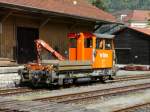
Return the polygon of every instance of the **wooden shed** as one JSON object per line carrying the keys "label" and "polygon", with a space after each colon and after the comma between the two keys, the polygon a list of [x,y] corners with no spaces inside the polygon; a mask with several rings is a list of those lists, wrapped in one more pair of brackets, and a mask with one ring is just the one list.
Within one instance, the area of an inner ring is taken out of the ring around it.
{"label": "wooden shed", "polygon": [[118,64],[136,64],[149,65],[150,63],[150,29],[148,28],[137,28],[125,27],[127,28],[123,28],[123,29],[116,32],[115,33],[116,37],[115,38],[115,45],[117,61]]}
{"label": "wooden shed", "polygon": [[[101,25],[105,23],[112,22],[116,21],[115,20],[113,16],[91,5],[85,0],[0,0],[0,58],[8,58],[14,60],[15,60],[19,63],[26,63],[35,60],[36,56],[35,48],[34,44],[34,40],[40,38],[44,40],[49,43],[52,47],[57,49],[61,54],[65,55],[64,51],[68,50],[68,42],[67,33],[72,32],[93,32],[96,24]],[[49,59],[49,57],[46,53],[45,57]]]}

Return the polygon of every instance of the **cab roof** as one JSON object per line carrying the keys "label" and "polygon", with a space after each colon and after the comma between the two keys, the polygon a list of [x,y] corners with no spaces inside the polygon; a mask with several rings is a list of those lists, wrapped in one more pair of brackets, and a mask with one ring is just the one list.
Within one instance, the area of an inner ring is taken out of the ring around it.
{"label": "cab roof", "polygon": [[111,39],[115,37],[115,35],[103,34],[95,33],[85,32],[81,32],[82,33],[71,33],[68,34],[68,38],[77,38],[81,35],[79,34],[83,33],[84,37],[86,38],[90,38],[94,36],[97,38],[102,38]]}
{"label": "cab roof", "polygon": [[97,38],[101,38],[112,39],[116,36],[115,35],[105,34],[94,33],[94,34],[96,37]]}

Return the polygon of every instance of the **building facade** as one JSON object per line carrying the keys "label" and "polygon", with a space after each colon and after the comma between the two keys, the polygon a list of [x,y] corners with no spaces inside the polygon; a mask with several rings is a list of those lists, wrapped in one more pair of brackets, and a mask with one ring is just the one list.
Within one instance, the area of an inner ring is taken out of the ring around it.
{"label": "building facade", "polygon": [[130,64],[149,65],[150,63],[150,34],[150,30],[139,30],[128,27],[114,33],[116,35],[115,40],[116,58],[117,56],[116,60],[118,64]]}
{"label": "building facade", "polygon": [[[98,24],[102,24],[108,22],[114,22],[115,20],[113,16],[103,11],[98,9],[87,2],[82,0],[76,0],[76,2],[72,0],[64,0],[60,1],[52,0],[42,0],[44,1],[38,0],[0,0],[0,58],[8,58],[12,60],[16,60],[19,63],[26,63],[32,61],[36,59],[36,52],[34,42],[37,39],[42,39],[47,42],[54,48],[58,50],[61,54],[66,55],[65,52],[67,52],[68,48],[68,41],[67,34],[70,32],[92,32],[94,29],[95,24],[100,23]],[[47,52],[43,57],[47,58],[51,58]]]}
{"label": "building facade", "polygon": [[124,19],[123,18],[124,23],[128,24],[130,27],[142,28],[146,28],[149,27],[150,14],[150,10],[134,10],[128,14],[127,15]]}

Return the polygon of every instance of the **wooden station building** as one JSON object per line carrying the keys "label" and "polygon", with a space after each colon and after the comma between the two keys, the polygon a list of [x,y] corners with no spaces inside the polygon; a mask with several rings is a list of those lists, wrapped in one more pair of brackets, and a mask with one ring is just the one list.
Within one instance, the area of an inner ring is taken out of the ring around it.
{"label": "wooden station building", "polygon": [[148,28],[138,28],[126,27],[114,33],[116,35],[115,40],[116,57],[118,59],[116,59],[118,64],[135,64],[146,65],[150,65],[150,29]]}
{"label": "wooden station building", "polygon": [[[95,27],[96,23],[100,28],[100,25],[112,22],[115,22],[115,19],[112,15],[97,8],[88,3],[87,0],[0,0],[0,58],[6,58],[17,61],[17,63],[26,63],[30,61],[33,61],[36,57],[34,42],[34,40],[39,38],[49,43],[52,47],[57,49],[58,51],[64,55],[66,50],[68,50],[68,41],[67,34],[70,32],[93,32],[95,29],[94,25]],[[48,55],[44,56],[48,58]]]}

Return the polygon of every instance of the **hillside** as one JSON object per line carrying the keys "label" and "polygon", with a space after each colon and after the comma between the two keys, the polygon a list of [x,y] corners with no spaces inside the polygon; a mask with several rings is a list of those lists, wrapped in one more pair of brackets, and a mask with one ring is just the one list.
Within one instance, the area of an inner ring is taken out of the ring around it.
{"label": "hillside", "polygon": [[140,9],[145,10],[150,9],[150,0],[89,0],[89,1],[98,7],[108,11],[111,12],[121,10],[128,9],[132,10],[136,9]]}

